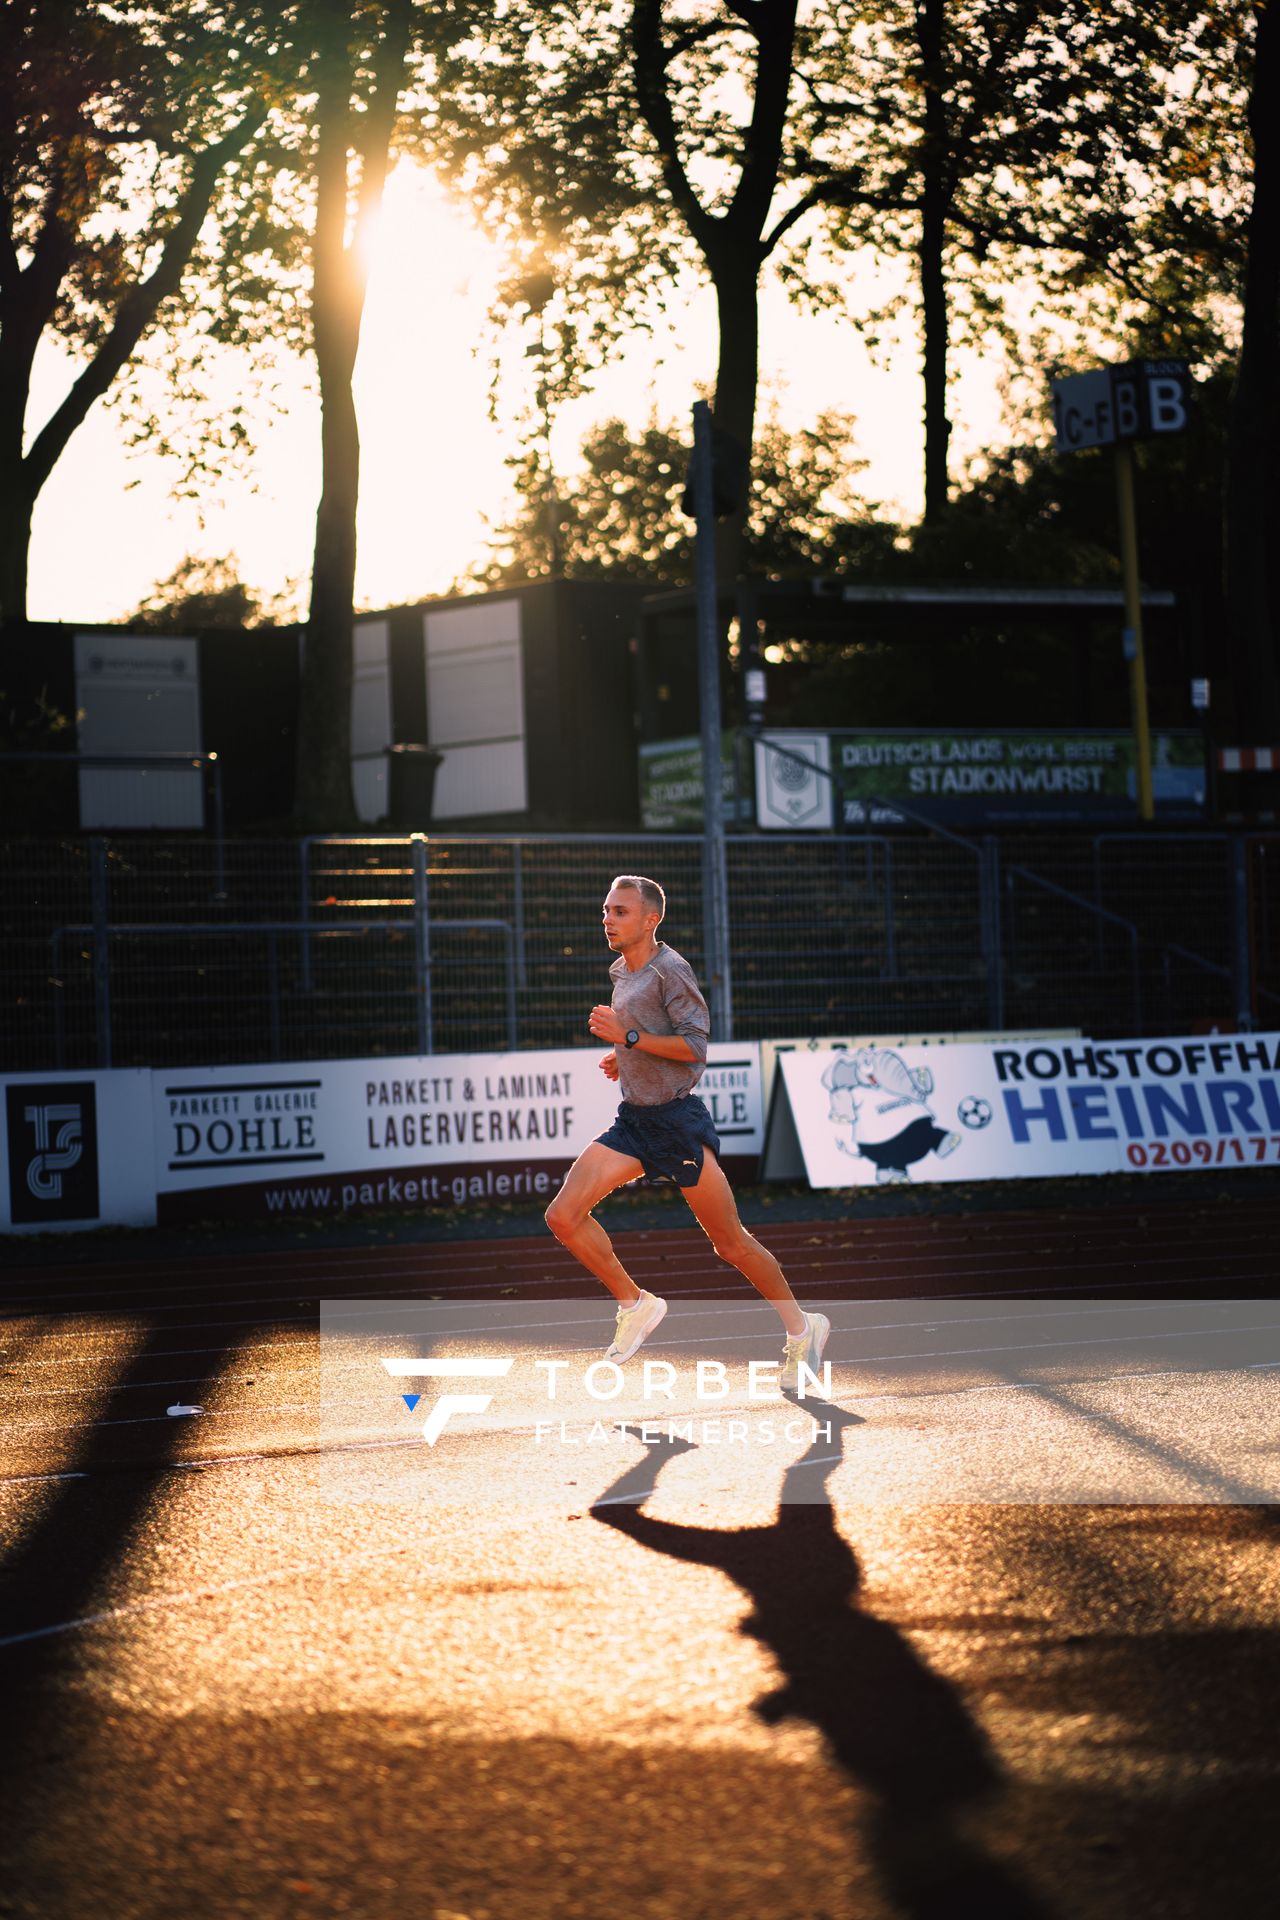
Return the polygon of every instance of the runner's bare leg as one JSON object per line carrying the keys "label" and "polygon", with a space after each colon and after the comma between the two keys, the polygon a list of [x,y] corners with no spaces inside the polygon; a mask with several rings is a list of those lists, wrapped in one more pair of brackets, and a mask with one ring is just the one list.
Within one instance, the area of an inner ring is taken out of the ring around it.
{"label": "runner's bare leg", "polygon": [[714,1153],[704,1148],[703,1168],[696,1186],[682,1189],[683,1196],[711,1241],[718,1256],[736,1267],[777,1310],[789,1335],[805,1333],[807,1323],[777,1260],[741,1223],[732,1189]]}
{"label": "runner's bare leg", "polygon": [[595,1141],[582,1151],[544,1215],[552,1234],[625,1306],[633,1306],[641,1291],[619,1262],[607,1233],[592,1216],[592,1209],[618,1187],[642,1175],[642,1162]]}

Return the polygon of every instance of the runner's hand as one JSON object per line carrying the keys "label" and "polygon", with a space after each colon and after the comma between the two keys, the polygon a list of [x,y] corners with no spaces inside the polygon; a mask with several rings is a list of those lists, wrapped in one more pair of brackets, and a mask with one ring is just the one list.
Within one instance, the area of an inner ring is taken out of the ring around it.
{"label": "runner's hand", "polygon": [[611,1043],[619,1042],[625,1039],[626,1026],[612,1007],[605,1005],[597,1005],[592,1009],[588,1023],[589,1029],[593,1036]]}
{"label": "runner's hand", "polygon": [[610,1081],[617,1082],[619,1078],[619,1070],[615,1051],[611,1051],[602,1056],[599,1063],[600,1069]]}

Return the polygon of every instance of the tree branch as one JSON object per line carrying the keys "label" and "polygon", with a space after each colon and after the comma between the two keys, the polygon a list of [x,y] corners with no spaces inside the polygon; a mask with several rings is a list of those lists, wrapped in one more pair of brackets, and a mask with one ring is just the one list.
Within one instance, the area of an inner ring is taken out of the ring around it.
{"label": "tree branch", "polygon": [[[920,197],[891,189],[872,190],[859,188],[852,178],[844,179],[837,177],[816,183],[777,222],[761,243],[763,257],[767,257],[787,232],[817,206],[867,206],[890,212],[914,211],[920,208]],[[907,171],[903,170],[898,177],[904,185],[908,177]]]}
{"label": "tree branch", "polygon": [[989,90],[993,80],[1001,73],[1009,53],[1022,45],[1031,24],[1040,9],[1041,0],[1022,0],[1022,4],[1014,7],[1006,18],[1006,29],[1003,35],[992,33],[989,56],[976,79],[970,108],[950,143],[949,164],[944,171],[944,186],[948,200],[954,194],[978,131],[986,117],[981,82],[985,82]]}
{"label": "tree branch", "polygon": [[267,104],[257,100],[247,113],[222,139],[200,152],[193,163],[191,177],[153,273],[125,296],[105,340],[34,441],[22,465],[32,498],[38,493],[76,428],[81,424],[93,403],[107,391],[166,298],[176,290],[205,218],[222,168],[242,150],[267,117]]}
{"label": "tree branch", "polygon": [[726,10],[744,23],[755,38],[760,39],[763,32],[768,30],[767,12],[771,0],[722,0]]}
{"label": "tree branch", "polygon": [[710,43],[736,31],[732,24],[719,20],[710,20],[690,27],[674,38],[664,60],[664,66],[669,66],[672,62],[700,45]]}
{"label": "tree branch", "polygon": [[11,296],[18,290],[21,277],[21,266],[12,234],[11,204],[6,197],[3,203],[3,216],[0,225],[0,301]]}
{"label": "tree branch", "polygon": [[381,203],[389,162],[389,151],[404,74],[405,61],[410,39],[414,0],[393,0],[387,11],[386,29],[380,41],[376,57],[374,86],[356,146],[360,166],[355,246],[361,246]]}
{"label": "tree branch", "polygon": [[669,61],[662,40],[661,0],[634,0],[631,22],[632,66],[639,108],[657,148],[665,186],[699,246],[714,245],[715,221],[702,205],[681,162],[674,118],[663,80]]}
{"label": "tree branch", "polygon": [[758,50],[751,119],[744,143],[744,160],[727,218],[736,225],[747,228],[757,243],[763,230],[777,184],[793,60],[797,0],[762,0],[752,11],[761,18],[757,32]]}

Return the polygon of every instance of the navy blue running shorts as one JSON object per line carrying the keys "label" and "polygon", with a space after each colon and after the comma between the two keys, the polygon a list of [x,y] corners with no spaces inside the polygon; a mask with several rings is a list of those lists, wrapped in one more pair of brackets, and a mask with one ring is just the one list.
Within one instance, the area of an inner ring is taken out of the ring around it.
{"label": "navy blue running shorts", "polygon": [[704,1148],[720,1155],[720,1140],[705,1103],[692,1092],[655,1106],[642,1106],[623,1101],[613,1124],[597,1138],[600,1144],[641,1161],[645,1175],[651,1179],[672,1181],[683,1188],[696,1185],[702,1172]]}

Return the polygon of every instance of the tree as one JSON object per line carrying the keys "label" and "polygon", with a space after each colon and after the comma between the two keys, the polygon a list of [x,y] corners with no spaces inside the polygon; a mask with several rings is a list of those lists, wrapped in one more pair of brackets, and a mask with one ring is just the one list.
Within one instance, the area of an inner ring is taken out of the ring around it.
{"label": "tree", "polygon": [[[236,163],[266,119],[284,57],[275,10],[228,0],[152,0],[123,8],[72,0],[54,9],[35,0],[14,0],[4,12],[0,56],[6,110],[0,128],[0,484],[7,507],[0,525],[0,621],[25,620],[30,522],[39,493],[94,403],[108,393],[149,329],[173,308],[185,276],[206,252],[205,222],[234,199]],[[37,351],[44,340],[56,341],[79,363],[64,398],[28,438],[32,372]]]}
{"label": "tree", "polygon": [[360,442],[351,384],[365,302],[371,232],[380,208],[416,12],[412,0],[353,7],[350,0],[318,0],[312,18],[316,29],[314,159],[315,196],[311,256],[311,321],[322,408],[322,469],[299,716],[295,812],[304,824],[339,829],[355,823],[350,770],[350,714],[353,613]]}
{"label": "tree", "polygon": [[[1101,17],[1088,0],[885,0],[860,16],[866,45],[851,65],[830,44],[810,61],[816,75],[803,109],[816,170],[826,174],[824,241],[838,263],[865,244],[911,260],[922,348],[925,521],[934,522],[945,512],[950,482],[949,362],[953,345],[999,346],[1013,364],[1025,366],[1043,346],[1023,317],[1010,320],[1009,301],[1035,283],[1043,309],[1089,336],[1117,341],[1161,316],[1168,331],[1169,295],[1191,244],[1204,259],[1207,201],[1229,225],[1232,197],[1220,158],[1212,180],[1205,159],[1239,148],[1233,124],[1237,96],[1213,21],[1237,1],[1174,0],[1155,10],[1126,2]],[[1205,312],[1215,291],[1202,273],[1197,287],[1184,271],[1177,312]],[[807,261],[791,277],[802,298],[824,291]]]}
{"label": "tree", "polygon": [[1248,219],[1241,347],[1229,412],[1224,496],[1226,613],[1231,646],[1238,731],[1265,745],[1280,741],[1280,663],[1277,659],[1277,608],[1280,603],[1280,572],[1275,553],[1275,531],[1280,503],[1280,457],[1277,453],[1280,412],[1280,152],[1280,12],[1274,0],[1263,0],[1253,8],[1255,36],[1248,119],[1253,151],[1252,195]]}
{"label": "tree", "polygon": [[178,634],[201,628],[241,629],[262,623],[267,611],[262,597],[242,581],[235,556],[213,559],[187,555],[167,578],[157,583],[124,622],[131,630]]}
{"label": "tree", "polygon": [[[650,318],[680,266],[696,263],[710,278],[717,303],[718,343],[713,407],[718,425],[750,449],[754,434],[758,376],[758,284],[762,267],[828,189],[815,185],[792,129],[798,40],[797,0],[727,0],[711,6],[647,0],[569,6],[562,0],[511,0],[479,42],[460,45],[442,94],[441,143],[456,176],[481,204],[487,224],[507,234],[515,264],[510,291],[518,302],[529,260],[549,268],[558,290],[549,317],[565,357],[585,379],[625,330]],[[745,519],[741,512],[721,528],[721,570],[736,572]]]}
{"label": "tree", "polygon": [[[1240,0],[1173,0],[1155,12],[1128,0],[1101,19],[1089,0],[815,0],[802,10],[782,0],[638,0],[587,7],[512,1],[483,49],[472,44],[449,92],[448,141],[456,172],[522,260],[532,251],[555,265],[560,350],[588,376],[623,328],[651,318],[674,274],[693,261],[713,282],[720,326],[714,409],[720,424],[750,444],[758,354],[756,284],[767,260],[799,299],[845,307],[850,256],[862,248],[911,260],[923,350],[926,518],[945,511],[949,482],[948,362],[954,344],[997,341],[1017,359],[1026,329],[1006,313],[1006,293],[1033,278],[1056,310],[1112,338],[1154,314],[1159,290],[1171,287],[1191,241],[1203,250],[1210,207],[1230,224],[1229,167],[1212,178],[1205,154],[1233,150],[1232,91],[1218,18]],[[1222,284],[1201,279],[1202,310]],[[1193,311],[1192,273],[1183,271],[1180,287]]]}
{"label": "tree", "polygon": [[[660,585],[687,584],[693,572],[693,528],[680,509],[689,454],[689,429],[653,421],[637,433],[615,418],[596,426],[582,443],[583,470],[575,479],[561,483],[557,500],[558,526],[554,545],[548,534],[540,467],[522,463],[516,468],[523,506],[517,518],[492,537],[489,556],[460,585],[493,586],[562,572],[572,578],[613,577]],[[755,482],[743,535],[743,570],[771,579],[831,572],[849,575],[878,570],[891,556],[900,529],[876,517],[856,491],[856,479],[867,464],[853,455],[853,418],[828,411],[810,429],[789,433],[774,415],[766,415],[756,429]]]}

